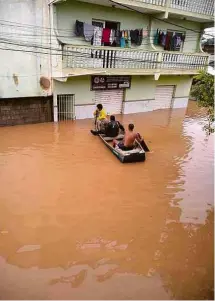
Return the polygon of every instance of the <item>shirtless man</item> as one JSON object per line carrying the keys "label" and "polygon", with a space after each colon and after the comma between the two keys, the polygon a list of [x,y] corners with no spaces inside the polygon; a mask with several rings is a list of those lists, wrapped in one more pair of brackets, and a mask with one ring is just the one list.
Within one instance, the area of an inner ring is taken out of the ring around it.
{"label": "shirtless man", "polygon": [[124,137],[123,142],[119,142],[119,144],[115,139],[113,142],[113,147],[115,148],[116,146],[120,148],[120,149],[125,151],[128,150],[132,150],[134,148],[134,144],[135,140],[139,138],[138,134],[133,131],[134,130],[134,126],[133,124],[129,124],[128,127],[128,131],[125,132],[125,136]]}

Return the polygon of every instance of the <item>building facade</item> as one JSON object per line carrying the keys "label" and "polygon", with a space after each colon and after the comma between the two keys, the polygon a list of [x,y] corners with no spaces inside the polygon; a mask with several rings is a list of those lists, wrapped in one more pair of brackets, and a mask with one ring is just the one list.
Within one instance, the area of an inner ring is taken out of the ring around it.
{"label": "building facade", "polygon": [[[42,0],[10,0],[7,4],[0,0],[0,19],[11,20],[11,25],[16,19],[17,27],[4,25],[5,32],[9,31],[8,38],[5,33],[2,48],[9,48],[16,47],[19,51],[0,50],[0,62],[3,67],[1,71],[5,77],[0,84],[0,98],[34,96],[48,96],[53,95],[53,112],[55,121],[69,119],[80,119],[91,118],[96,103],[104,104],[109,114],[124,114],[150,111],[159,109],[187,107],[188,99],[193,76],[208,66],[208,55],[203,52],[201,46],[201,39],[204,29],[213,25],[214,5],[212,0],[148,0],[56,0],[47,2]],[[8,11],[9,2],[12,8]]]}

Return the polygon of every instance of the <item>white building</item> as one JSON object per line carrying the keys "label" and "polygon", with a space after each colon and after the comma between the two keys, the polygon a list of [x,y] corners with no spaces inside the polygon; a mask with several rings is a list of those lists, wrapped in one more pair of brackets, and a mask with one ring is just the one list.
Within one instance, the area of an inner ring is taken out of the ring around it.
{"label": "white building", "polygon": [[[173,107],[178,108],[187,106],[188,99],[193,76],[208,66],[208,55],[201,50],[201,39],[204,29],[213,25],[214,4],[212,0],[101,0],[56,0],[49,2],[42,0],[0,0],[0,31],[1,37],[0,50],[0,86],[0,98],[16,98],[28,96],[43,96],[54,95],[54,120],[91,118],[96,103],[103,103],[109,113],[131,113],[142,112]],[[1,48],[14,50],[1,50]]]}

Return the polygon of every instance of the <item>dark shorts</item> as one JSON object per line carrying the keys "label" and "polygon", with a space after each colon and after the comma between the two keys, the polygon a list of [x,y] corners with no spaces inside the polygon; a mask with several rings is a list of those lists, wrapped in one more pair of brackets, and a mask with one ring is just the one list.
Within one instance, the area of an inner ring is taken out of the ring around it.
{"label": "dark shorts", "polygon": [[120,149],[124,151],[128,151],[133,150],[134,147],[126,147],[123,142],[118,143],[117,145]]}

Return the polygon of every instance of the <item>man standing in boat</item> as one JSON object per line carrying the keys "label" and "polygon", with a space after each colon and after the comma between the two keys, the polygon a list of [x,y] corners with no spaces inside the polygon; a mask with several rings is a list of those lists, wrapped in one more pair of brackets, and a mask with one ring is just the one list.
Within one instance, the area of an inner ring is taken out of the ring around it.
{"label": "man standing in boat", "polygon": [[106,124],[108,120],[107,119],[107,115],[105,110],[104,109],[102,104],[98,104],[97,107],[96,111],[94,112],[94,116],[96,119],[96,123],[98,130],[103,130],[105,125],[105,122]]}

